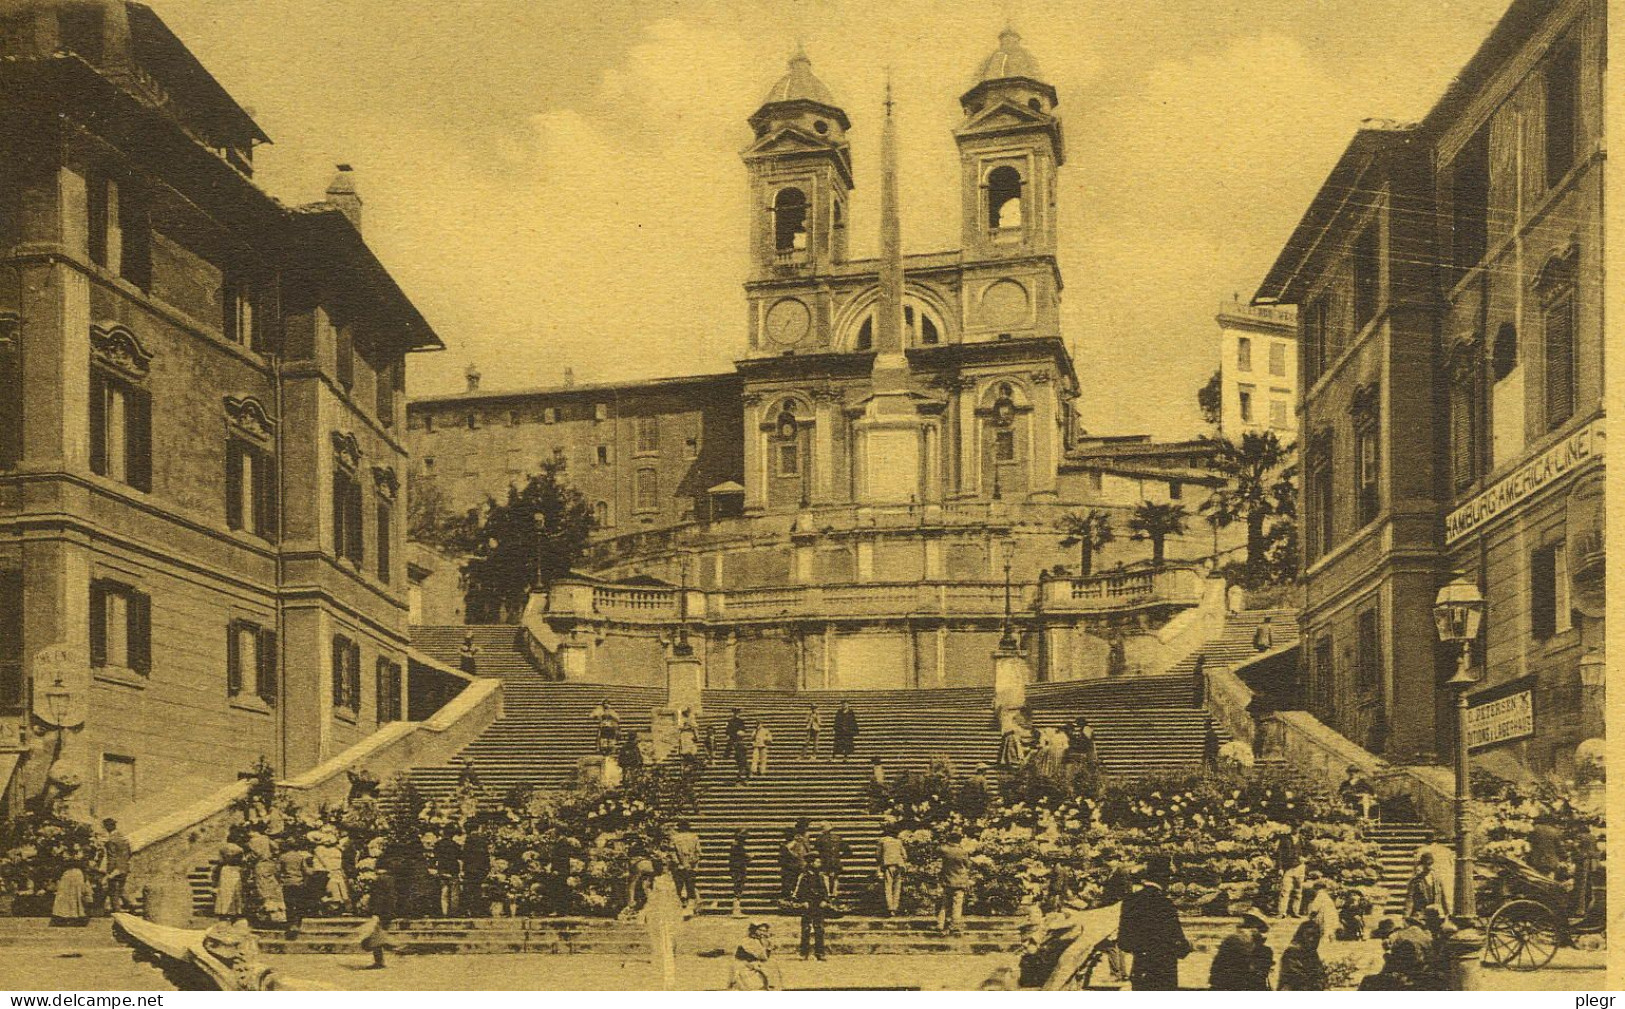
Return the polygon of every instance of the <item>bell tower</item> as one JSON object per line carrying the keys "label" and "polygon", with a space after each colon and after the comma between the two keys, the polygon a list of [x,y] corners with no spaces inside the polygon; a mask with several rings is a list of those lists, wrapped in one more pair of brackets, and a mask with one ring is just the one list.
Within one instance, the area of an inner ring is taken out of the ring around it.
{"label": "bell tower", "polygon": [[964,119],[955,132],[962,165],[963,247],[967,260],[994,259],[1054,253],[1056,246],[1056,169],[1065,161],[1056,90],[1043,80],[1035,58],[1021,45],[1021,36],[1011,27],[1001,32],[999,48],[982,62],[975,85],[960,98]]}
{"label": "bell tower", "polygon": [[752,279],[781,279],[824,274],[830,265],[847,259],[848,196],[853,187],[847,117],[825,85],[812,72],[810,60],[799,47],[789,61],[787,72],[771,89],[760,108],[748,119],[755,138],[742,155],[750,174]]}

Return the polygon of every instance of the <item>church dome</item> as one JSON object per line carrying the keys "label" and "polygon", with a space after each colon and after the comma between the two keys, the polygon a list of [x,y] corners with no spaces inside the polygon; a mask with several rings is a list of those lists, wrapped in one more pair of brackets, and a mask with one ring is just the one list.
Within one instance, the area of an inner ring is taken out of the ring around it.
{"label": "church dome", "polygon": [[796,101],[806,101],[835,108],[839,107],[827,86],[812,73],[810,60],[802,49],[798,48],[788,63],[788,71],[772,88],[763,100],[763,106]]}
{"label": "church dome", "polygon": [[1021,43],[1021,37],[1015,29],[1007,27],[1000,35],[1000,46],[984,60],[980,67],[977,77],[978,83],[1015,78],[1022,78],[1038,81],[1044,80],[1036,59]]}

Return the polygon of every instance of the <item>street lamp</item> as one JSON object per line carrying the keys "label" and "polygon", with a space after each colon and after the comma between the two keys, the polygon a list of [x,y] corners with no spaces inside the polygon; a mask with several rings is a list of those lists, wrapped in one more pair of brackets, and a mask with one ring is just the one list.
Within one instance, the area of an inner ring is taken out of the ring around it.
{"label": "street lamp", "polygon": [[546,581],[544,576],[545,536],[547,525],[546,515],[538,510],[533,515],[536,548],[535,553],[535,577],[534,588],[539,591],[545,587]]}
{"label": "street lamp", "polygon": [[1477,682],[1471,667],[1471,648],[1479,633],[1486,602],[1476,583],[1459,574],[1438,591],[1433,612],[1438,635],[1442,643],[1459,645],[1457,672],[1446,683],[1456,694],[1455,884],[1455,917],[1463,927],[1457,932],[1450,956],[1455,970],[1458,991],[1476,989],[1476,960],[1483,939],[1476,929],[1476,906],[1474,868],[1471,846],[1469,815],[1471,801],[1468,732],[1468,692]]}
{"label": "street lamp", "polygon": [[999,647],[1003,652],[1014,652],[1019,647],[1014,634],[1012,619],[1012,582],[1011,575],[1016,543],[1014,539],[1008,539],[1001,542],[1004,577],[1004,615],[1001,639]]}
{"label": "street lamp", "polygon": [[59,737],[67,720],[72,698],[71,692],[59,674],[44,692],[46,712],[52,723],[58,729]]}
{"label": "street lamp", "polygon": [[1458,644],[1460,649],[1456,673],[1446,684],[1456,693],[1456,776],[1455,813],[1456,841],[1455,900],[1457,915],[1464,918],[1476,918],[1472,856],[1470,845],[1469,808],[1471,798],[1467,731],[1468,713],[1468,692],[1478,681],[1471,668],[1471,648],[1478,635],[1485,605],[1484,599],[1476,583],[1459,575],[1439,590],[1433,612],[1439,639],[1446,644]]}
{"label": "street lamp", "polygon": [[684,656],[692,654],[693,649],[689,641],[687,622],[688,616],[689,557],[686,553],[679,556],[680,576],[680,585],[678,601],[678,626],[673,651],[675,655]]}

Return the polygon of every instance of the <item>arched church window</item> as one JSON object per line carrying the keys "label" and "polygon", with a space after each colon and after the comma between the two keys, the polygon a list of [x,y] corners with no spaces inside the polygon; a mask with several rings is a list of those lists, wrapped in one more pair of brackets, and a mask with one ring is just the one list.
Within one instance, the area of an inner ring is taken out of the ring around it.
{"label": "arched church window", "polygon": [[861,351],[871,349],[873,344],[873,317],[865,320],[860,328],[857,339],[856,349]]}
{"label": "arched church window", "polygon": [[805,250],[807,246],[807,226],[808,204],[806,195],[799,189],[791,187],[780,190],[776,196],[774,206],[775,228],[775,247],[778,252],[787,252]]}
{"label": "arched church window", "polygon": [[994,230],[1018,228],[1022,225],[1022,209],[1021,200],[1022,180],[1018,171],[1011,166],[1003,165],[994,169],[988,176],[988,195],[989,227]]}
{"label": "arched church window", "polygon": [[799,424],[792,405],[787,403],[776,418],[773,433],[776,444],[774,452],[779,475],[788,477],[799,476],[800,466]]}
{"label": "arched church window", "polygon": [[939,343],[940,337],[938,329],[930,316],[922,313],[920,332],[920,344],[933,345]]}

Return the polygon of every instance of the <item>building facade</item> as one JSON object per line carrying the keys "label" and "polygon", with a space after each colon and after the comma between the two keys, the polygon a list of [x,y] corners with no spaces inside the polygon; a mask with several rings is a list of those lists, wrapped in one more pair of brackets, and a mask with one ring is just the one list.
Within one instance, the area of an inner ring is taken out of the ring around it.
{"label": "building facade", "polygon": [[[1073,417],[1080,384],[1059,328],[1056,186],[1066,158],[1056,94],[1015,32],[1007,30],[959,100],[958,149],[963,217],[960,249],[912,254],[901,247],[893,107],[888,97],[882,143],[881,256],[857,261],[847,255],[853,185],[848,116],[799,51],[753,115],[743,157],[753,213],[741,358],[729,374],[503,393],[481,390],[476,376],[465,393],[414,400],[408,413],[418,479],[455,512],[476,506],[549,461],[560,461],[599,519],[585,570],[606,582],[654,581],[710,593],[762,592],[750,603],[731,595],[725,605],[741,626],[715,619],[706,639],[713,685],[844,687],[960,684],[990,680],[1007,571],[1029,610],[1043,597],[1038,576],[1078,560],[1056,528],[1067,513],[1096,506],[1112,515],[1118,538],[1093,561],[1097,570],[1144,564],[1153,549],[1126,528],[1136,504],[1188,500],[1193,529],[1167,537],[1166,559],[1191,563],[1214,554],[1214,534],[1193,516],[1215,478],[1199,445],[1153,446],[1141,439],[1087,439]],[[659,675],[658,628],[635,627],[623,660],[601,664],[630,676]],[[1104,671],[1105,639],[1069,651],[1088,659],[1056,661],[1068,676]],[[1108,634],[1100,606],[1072,621],[1079,634]],[[668,590],[645,600],[648,612],[677,613]],[[605,595],[602,607],[637,610]],[[1145,631],[1144,612],[1123,626]]]}
{"label": "building facade", "polygon": [[6,6],[0,23],[0,444],[0,710],[24,743],[5,755],[12,802],[56,793],[82,813],[140,815],[229,782],[260,759],[295,774],[342,750],[403,711],[406,652],[404,354],[440,346],[435,335],[363,243],[353,176],[342,170],[324,203],[288,209],[253,184],[253,148],[269,139],[146,5],[118,0],[43,0]]}
{"label": "building facade", "polygon": [[1301,619],[1309,690],[1313,712],[1368,749],[1400,755],[1448,752],[1454,738],[1453,697],[1443,683],[1454,674],[1456,655],[1438,645],[1430,613],[1436,589],[1457,572],[1478,583],[1488,602],[1482,635],[1472,646],[1471,743],[1484,766],[1511,775],[1568,771],[1578,744],[1602,732],[1602,286],[1601,129],[1604,10],[1595,0],[1516,2],[1438,105],[1418,124],[1369,123],[1357,134],[1258,293],[1261,302],[1297,305],[1302,349],[1300,415],[1307,603]]}
{"label": "building facade", "polygon": [[1297,428],[1298,351],[1296,317],[1291,307],[1255,305],[1231,302],[1222,306],[1216,318],[1220,331],[1220,398],[1219,434],[1237,443],[1245,432],[1273,431],[1285,444],[1295,441]]}

